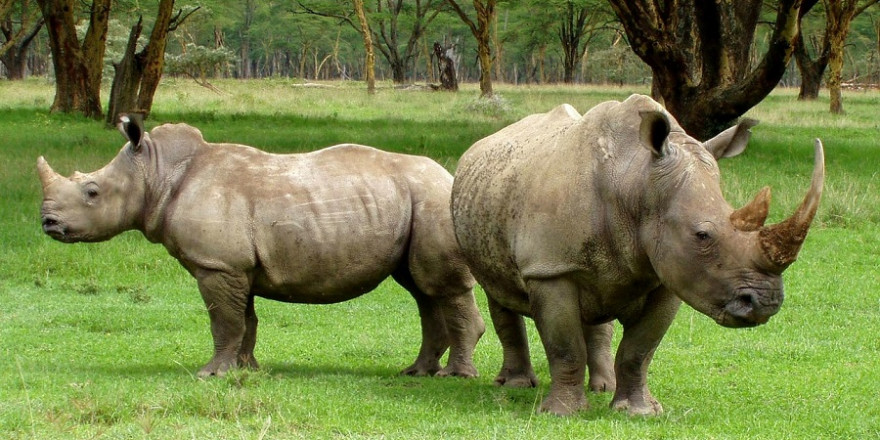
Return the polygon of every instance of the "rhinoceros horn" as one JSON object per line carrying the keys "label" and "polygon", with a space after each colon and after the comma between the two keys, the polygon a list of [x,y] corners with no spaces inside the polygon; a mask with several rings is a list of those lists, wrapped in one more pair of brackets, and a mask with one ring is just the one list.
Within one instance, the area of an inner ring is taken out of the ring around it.
{"label": "rhinoceros horn", "polygon": [[58,179],[62,177],[53,170],[46,161],[43,156],[39,156],[37,163],[37,167],[42,186],[44,190],[52,183]]}
{"label": "rhinoceros horn", "polygon": [[796,260],[797,255],[806,236],[812,221],[817,211],[824,185],[824,151],[820,139],[815,140],[815,160],[810,189],[800,205],[792,216],[781,222],[773,225],[760,227],[759,234],[759,241],[762,253],[771,265],[770,269],[781,272]]}
{"label": "rhinoceros horn", "polygon": [[769,187],[764,187],[750,203],[732,213],[730,217],[731,222],[736,229],[743,231],[755,231],[762,227],[769,213],[769,207],[771,196],[771,192]]}

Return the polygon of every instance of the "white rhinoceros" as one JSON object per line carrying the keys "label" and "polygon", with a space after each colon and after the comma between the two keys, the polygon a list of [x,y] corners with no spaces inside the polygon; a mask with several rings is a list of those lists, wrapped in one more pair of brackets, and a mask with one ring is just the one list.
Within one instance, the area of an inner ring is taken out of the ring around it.
{"label": "white rhinoceros", "polygon": [[[485,329],[473,295],[474,280],[462,258],[453,234],[449,206],[452,176],[437,163],[426,157],[390,153],[349,143],[306,154],[274,155],[243,145],[206,143],[199,130],[184,124],[162,125],[145,134],[140,126],[124,117],[120,129],[129,141],[108,165],[94,172],[65,178],[53,171],[41,156],[37,163],[44,195],[41,211],[43,231],[61,242],[104,241],[126,230],[139,229],[149,241],[160,243],[194,276],[209,313],[214,344],[214,357],[199,372],[199,376],[220,375],[235,366],[257,367],[254,353],[257,325],[254,296],[288,302],[321,304],[345,301],[370,291],[390,276],[410,292],[417,302],[422,326],[422,344],[417,359],[402,373],[412,375],[450,375],[474,377],[477,373],[472,361],[474,347]],[[447,367],[441,369],[439,361],[448,347],[450,351]]]}
{"label": "white rhinoceros", "polygon": [[[473,273],[486,292],[492,321],[504,349],[504,363],[495,383],[513,386],[535,386],[536,380],[530,361],[522,315],[533,318],[548,356],[552,385],[539,410],[565,415],[587,406],[583,381],[589,365],[591,389],[617,388],[610,406],[636,414],[659,414],[663,409],[647,389],[646,374],[652,356],[683,301],[727,328],[761,325],[779,310],[783,297],[782,271],[795,260],[818,206],[825,178],[822,142],[815,141],[815,164],[810,191],[793,216],[777,225],[763,226],[769,207],[769,188],[764,188],[752,202],[736,211],[722,197],[717,158],[736,155],[745,148],[753,121],[747,121],[702,144],[686,134],[670,114],[649,97],[633,95],[627,101],[602,103],[582,116],[565,104],[546,114],[531,115],[474,144],[460,159],[453,188],[452,205],[455,233]],[[612,321],[616,318],[624,328],[612,370],[609,348]]]}

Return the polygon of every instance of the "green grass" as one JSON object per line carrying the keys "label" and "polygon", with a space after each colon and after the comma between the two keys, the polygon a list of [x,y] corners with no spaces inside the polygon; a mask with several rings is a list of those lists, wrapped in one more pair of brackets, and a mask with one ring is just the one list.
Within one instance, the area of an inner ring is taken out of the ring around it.
{"label": "green grass", "polygon": [[[786,273],[787,299],[780,313],[765,326],[743,330],[727,330],[685,306],[656,354],[648,377],[651,388],[667,412],[658,418],[633,418],[608,410],[609,395],[589,395],[592,408],[567,419],[534,413],[550,380],[543,350],[531,326],[532,354],[541,387],[515,391],[490,384],[500,365],[500,345],[490,329],[479,343],[474,360],[482,376],[474,380],[398,377],[397,372],[415,359],[420,335],[416,306],[407,293],[391,282],[354,301],[321,307],[257,300],[260,328],[256,354],[263,367],[259,372],[241,371],[222,379],[198,380],[194,373],[212,354],[207,315],[192,278],[161,248],[132,231],[105,243],[64,245],[41,234],[38,217],[41,192],[35,169],[36,156],[45,155],[58,172],[91,171],[107,163],[121,146],[123,137],[97,123],[46,112],[54,90],[42,79],[22,83],[0,82],[0,365],[0,432],[3,438],[220,438],[224,439],[349,438],[619,438],[755,439],[876,438],[880,433],[880,408],[875,404],[880,374],[880,279],[880,194],[876,169],[880,159],[880,93],[845,94],[846,116],[827,115],[827,100],[799,104],[793,91],[779,90],[749,114],[762,120],[746,153],[722,163],[723,187],[730,203],[740,206],[765,184],[773,186],[772,220],[787,216],[805,193],[812,164],[812,138],[821,137],[826,145],[827,185],[819,216],[798,261]],[[578,87],[498,87],[505,105],[487,109],[474,104],[477,91],[470,85],[457,95],[383,88],[372,98],[351,84],[327,89],[303,88],[282,80],[217,83],[226,93],[218,95],[187,82],[171,80],[161,86],[149,125],[179,120],[199,127],[208,140],[241,142],[279,152],[304,151],[340,142],[357,142],[388,149],[432,156],[453,171],[459,155],[475,141],[524,115],[568,102],[583,112],[602,100],[623,98],[642,89]],[[488,324],[483,292],[476,295]]]}

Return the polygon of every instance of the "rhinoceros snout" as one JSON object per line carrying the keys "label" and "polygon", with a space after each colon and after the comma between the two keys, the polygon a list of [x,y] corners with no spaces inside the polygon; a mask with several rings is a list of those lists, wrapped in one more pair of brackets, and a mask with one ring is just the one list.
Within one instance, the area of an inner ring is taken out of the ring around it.
{"label": "rhinoceros snout", "polygon": [[53,216],[46,215],[42,217],[42,228],[45,233],[55,239],[63,241],[67,234],[65,226],[61,223],[59,219]]}
{"label": "rhinoceros snout", "polygon": [[737,328],[742,327],[752,327],[766,323],[770,318],[778,312],[782,303],[783,296],[781,291],[767,292],[760,292],[752,290],[745,290],[739,292],[736,296],[725,305],[719,324],[724,326]]}

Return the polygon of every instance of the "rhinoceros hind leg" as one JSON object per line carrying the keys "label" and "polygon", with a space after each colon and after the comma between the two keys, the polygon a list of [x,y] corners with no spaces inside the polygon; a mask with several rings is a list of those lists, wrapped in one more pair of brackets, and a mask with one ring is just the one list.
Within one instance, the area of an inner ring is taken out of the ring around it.
{"label": "rhinoceros hind leg", "polygon": [[444,320],[442,310],[433,298],[429,297],[417,287],[407,269],[399,269],[393,273],[393,278],[402,286],[411,293],[417,304],[421,321],[422,342],[418,356],[413,364],[401,371],[401,375],[416,376],[431,376],[441,370],[440,359],[449,346],[449,333]]}
{"label": "rhinoceros hind leg", "polygon": [[613,357],[611,353],[611,345],[613,333],[613,322],[592,326],[584,326],[584,335],[587,345],[587,363],[589,375],[589,389],[594,392],[598,393],[605,392],[613,392],[616,388],[616,379],[613,365],[614,365]]}
{"label": "rhinoceros hind leg", "polygon": [[242,341],[241,347],[238,353],[237,360],[240,367],[254,370],[259,369],[259,365],[254,355],[254,350],[256,342],[258,319],[254,307],[254,296],[250,295],[245,312],[245,332]]}
{"label": "rhinoceros hind leg", "polygon": [[446,292],[446,296],[440,296],[436,298],[442,309],[450,340],[450,348],[447,366],[438,372],[437,376],[449,376],[469,378],[478,377],[478,372],[473,362],[473,357],[476,344],[485,331],[485,324],[475,302],[472,288],[463,286],[456,292]]}
{"label": "rhinoceros hind leg", "polygon": [[[501,370],[494,380],[495,385],[519,388],[534,387],[538,385],[538,380],[534,372],[530,359],[529,346],[523,317],[515,312],[502,306],[489,293],[488,304],[492,322],[503,348],[503,362]],[[488,294],[493,287],[488,284],[483,284]]]}

